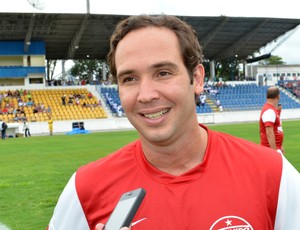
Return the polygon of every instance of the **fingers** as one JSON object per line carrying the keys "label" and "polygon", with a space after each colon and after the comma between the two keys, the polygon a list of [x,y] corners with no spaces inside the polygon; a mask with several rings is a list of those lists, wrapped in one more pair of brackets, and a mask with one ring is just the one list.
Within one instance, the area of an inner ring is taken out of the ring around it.
{"label": "fingers", "polygon": [[98,225],[97,223],[95,230],[103,230],[104,228],[104,224],[100,223]]}
{"label": "fingers", "polygon": [[[104,228],[104,224],[100,223],[98,225],[97,223],[95,230],[103,230]],[[126,227],[124,227],[119,230],[130,230],[130,228]]]}

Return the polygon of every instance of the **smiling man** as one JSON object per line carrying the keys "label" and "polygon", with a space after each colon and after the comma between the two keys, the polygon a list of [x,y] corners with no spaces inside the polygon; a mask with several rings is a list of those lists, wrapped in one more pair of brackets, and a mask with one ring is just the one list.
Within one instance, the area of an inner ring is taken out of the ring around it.
{"label": "smiling man", "polygon": [[140,138],[112,154],[104,158],[80,168],[72,177],[61,195],[49,225],[49,229],[103,229],[116,204],[123,193],[142,187],[147,192],[144,200],[133,220],[131,228],[135,230],[166,229],[212,229],[242,227],[246,229],[300,229],[300,178],[299,174],[282,155],[271,149],[226,134],[212,131],[197,122],[195,94],[199,95],[203,90],[204,69],[202,65],[202,51],[195,33],[191,27],[176,17],[163,15],[159,16],[140,15],[131,17],[119,23],[111,39],[111,48],[108,59],[112,74],[117,78],[122,106],[129,120],[138,131]]}

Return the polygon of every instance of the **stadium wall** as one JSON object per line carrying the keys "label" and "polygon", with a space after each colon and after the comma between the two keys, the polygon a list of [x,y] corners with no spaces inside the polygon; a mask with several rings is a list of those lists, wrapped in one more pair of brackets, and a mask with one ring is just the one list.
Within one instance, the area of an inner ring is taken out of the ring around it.
{"label": "stadium wall", "polygon": [[[129,130],[133,130],[134,128],[128,120],[127,118],[106,118],[102,119],[76,120],[58,121],[54,121],[53,126],[54,134],[66,134],[72,131],[72,126],[73,122],[84,122],[85,129],[91,132],[101,132],[112,131]],[[254,122],[258,122],[259,120],[260,111],[238,111],[234,112],[223,112],[204,114],[198,114],[198,121],[203,124],[222,124],[231,123]],[[47,122],[30,122],[30,130],[32,135],[49,135],[48,125]],[[282,120],[296,119],[300,119],[300,109],[287,109],[282,111],[282,115],[281,116]],[[20,123],[18,128],[16,128],[16,132],[23,133],[23,125]],[[12,127],[17,123],[7,124]]]}
{"label": "stadium wall", "polygon": [[46,73],[45,62],[45,42],[41,41],[33,41],[29,43],[25,43],[25,41],[0,41],[0,85],[5,86],[12,86],[27,87],[35,84],[44,85],[44,81]]}

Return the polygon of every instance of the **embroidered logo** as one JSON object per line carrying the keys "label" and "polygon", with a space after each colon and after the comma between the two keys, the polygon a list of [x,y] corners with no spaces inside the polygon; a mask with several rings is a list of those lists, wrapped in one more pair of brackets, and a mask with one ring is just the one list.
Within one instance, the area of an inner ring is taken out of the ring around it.
{"label": "embroidered logo", "polygon": [[253,230],[253,228],[247,221],[240,217],[234,216],[226,216],[217,220],[210,228],[210,230]]}

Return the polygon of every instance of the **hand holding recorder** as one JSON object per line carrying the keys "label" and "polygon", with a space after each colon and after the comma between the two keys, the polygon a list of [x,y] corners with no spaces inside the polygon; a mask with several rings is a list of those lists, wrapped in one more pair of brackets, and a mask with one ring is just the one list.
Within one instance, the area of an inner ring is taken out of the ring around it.
{"label": "hand holding recorder", "polygon": [[133,219],[146,194],[146,192],[143,188],[139,188],[132,191],[127,192],[122,195],[118,203],[114,209],[105,226],[101,224],[96,225],[96,230],[104,230],[102,229],[109,230],[128,230]]}

